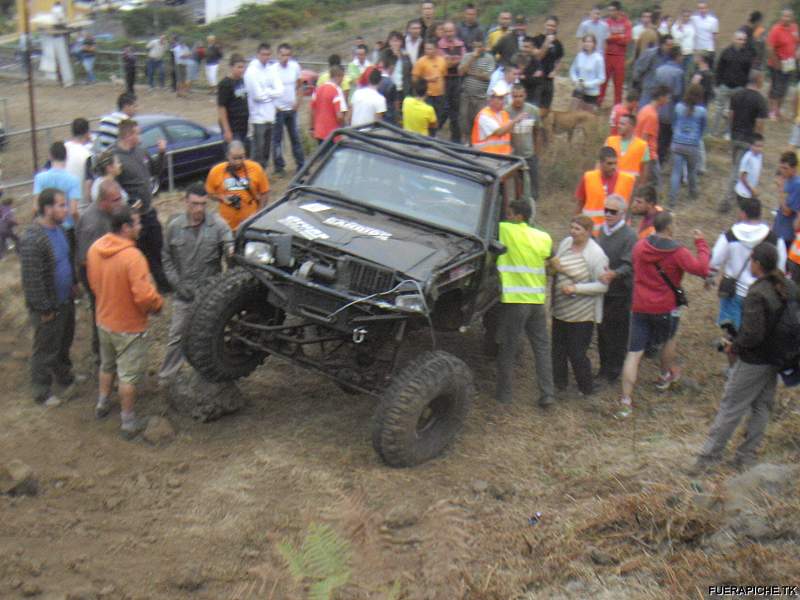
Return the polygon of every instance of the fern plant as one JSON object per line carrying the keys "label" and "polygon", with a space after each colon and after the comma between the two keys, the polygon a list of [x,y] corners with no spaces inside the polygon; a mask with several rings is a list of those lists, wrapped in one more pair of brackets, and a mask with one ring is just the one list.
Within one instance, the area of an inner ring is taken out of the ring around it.
{"label": "fern plant", "polygon": [[331,600],[335,591],[348,583],[351,575],[350,565],[351,552],[349,543],[338,535],[329,525],[312,523],[309,527],[304,540],[299,548],[294,547],[291,543],[285,540],[278,545],[278,550],[286,562],[292,577],[298,585],[309,581],[308,600]]}

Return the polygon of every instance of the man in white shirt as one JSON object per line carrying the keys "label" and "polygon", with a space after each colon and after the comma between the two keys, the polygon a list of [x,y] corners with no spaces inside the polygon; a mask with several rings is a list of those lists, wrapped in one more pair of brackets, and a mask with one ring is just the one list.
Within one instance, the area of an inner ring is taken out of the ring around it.
{"label": "man in white shirt", "polygon": [[369,75],[369,83],[367,86],[357,89],[352,98],[351,126],[359,126],[368,124],[378,120],[382,120],[387,109],[386,99],[377,90],[382,78],[381,70],[374,68]]}
{"label": "man in white shirt", "polygon": [[292,47],[286,43],[281,43],[278,48],[278,61],[274,68],[283,88],[281,95],[276,100],[276,116],[273,137],[275,176],[281,176],[285,175],[285,161],[283,155],[282,143],[284,126],[287,129],[291,143],[292,153],[298,170],[304,165],[304,153],[298,127],[298,109],[301,97],[302,84],[300,64],[292,58]]}
{"label": "man in white shirt", "polygon": [[706,2],[700,1],[697,6],[698,10],[696,14],[691,17],[691,22],[694,28],[695,33],[694,44],[695,51],[705,52],[710,58],[709,64],[713,69],[714,61],[716,38],[719,31],[719,21],[714,15],[710,13]]}
{"label": "man in white shirt", "polygon": [[270,62],[272,57],[271,46],[267,43],[261,43],[258,48],[256,57],[251,61],[246,70],[244,76],[245,87],[247,92],[249,115],[249,122],[252,126],[252,159],[266,169],[269,162],[273,134],[272,132],[276,114],[275,100],[283,94],[283,84],[275,72],[274,65]]}
{"label": "man in white shirt", "polygon": [[693,56],[695,48],[695,30],[692,24],[690,11],[684,9],[680,18],[672,25],[671,34],[676,44],[680,46],[682,58],[682,67],[685,73],[689,73],[689,68],[693,61]]}
{"label": "man in white shirt", "polygon": [[410,59],[412,66],[414,65],[423,52],[421,32],[422,27],[420,21],[416,20],[413,20],[408,23],[406,32],[404,48]]}
{"label": "man in white shirt", "polygon": [[159,82],[159,87],[163,89],[165,85],[165,80],[164,57],[168,47],[166,36],[163,35],[158,38],[149,41],[146,46],[147,53],[146,74],[149,87],[153,91],[155,82],[155,75],[158,74]]}
{"label": "man in white shirt", "polygon": [[80,214],[90,204],[87,182],[87,162],[91,157],[91,135],[89,129],[89,122],[83,118],[76,118],[71,125],[72,138],[64,142],[67,154],[65,165],[65,170],[77,178],[81,185],[82,196],[78,203],[78,210]]}

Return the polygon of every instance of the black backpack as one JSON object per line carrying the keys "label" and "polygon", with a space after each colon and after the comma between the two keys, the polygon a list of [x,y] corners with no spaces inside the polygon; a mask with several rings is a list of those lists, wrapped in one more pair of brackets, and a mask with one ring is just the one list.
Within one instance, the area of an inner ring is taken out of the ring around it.
{"label": "black backpack", "polygon": [[796,293],[790,295],[790,299],[785,303],[771,336],[772,356],[772,363],[782,371],[800,369],[800,302]]}

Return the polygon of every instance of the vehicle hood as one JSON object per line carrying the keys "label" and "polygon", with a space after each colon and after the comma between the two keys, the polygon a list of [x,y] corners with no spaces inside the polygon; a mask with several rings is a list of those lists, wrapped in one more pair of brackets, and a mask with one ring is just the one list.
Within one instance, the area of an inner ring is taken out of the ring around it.
{"label": "vehicle hood", "polygon": [[302,193],[278,204],[258,217],[248,225],[247,229],[287,233],[299,238],[311,241],[378,264],[420,281],[425,280],[433,270],[480,248],[480,243],[476,240],[369,209],[363,209],[339,200],[331,200],[319,195]]}

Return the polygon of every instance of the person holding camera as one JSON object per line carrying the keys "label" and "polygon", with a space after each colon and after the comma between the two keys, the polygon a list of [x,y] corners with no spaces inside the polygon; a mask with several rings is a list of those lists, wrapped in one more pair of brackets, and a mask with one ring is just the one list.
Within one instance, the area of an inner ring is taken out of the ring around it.
{"label": "person holding camera", "polygon": [[215,165],[209,172],[206,182],[206,190],[219,204],[219,214],[234,233],[240,224],[266,204],[269,188],[269,183],[264,170],[258,162],[247,160],[244,144],[237,140],[233,140],[228,147],[227,161]]}
{"label": "person holding camera", "polygon": [[168,279],[175,292],[172,304],[172,315],[166,354],[159,373],[159,381],[161,385],[169,382],[177,373],[183,361],[181,345],[182,335],[195,295],[203,285],[222,271],[222,260],[233,252],[233,238],[230,228],[217,214],[207,212],[208,194],[201,183],[195,183],[187,188],[184,198],[185,212],[172,219],[166,228],[162,262]]}
{"label": "person holding camera", "polygon": [[783,275],[778,266],[779,255],[776,247],[768,242],[763,242],[754,247],[749,258],[749,268],[755,280],[748,290],[743,307],[741,328],[734,339],[724,338],[722,343],[724,352],[736,358],[716,416],[695,464],[688,473],[693,476],[706,472],[720,462],[724,450],[742,418],[749,413],[749,419],[743,441],[736,450],[734,466],[738,468],[746,467],[755,462],[756,452],[762,441],[774,401],[778,375],[784,353],[796,351],[796,341],[779,330],[786,322],[784,314],[796,308],[800,297],[797,286]]}
{"label": "person holding camera", "polygon": [[688,305],[686,294],[680,286],[684,273],[690,273],[703,278],[708,277],[710,251],[701,231],[696,229],[692,233],[696,249],[696,256],[674,240],[675,231],[673,215],[665,210],[656,215],[653,222],[655,233],[637,242],[633,250],[633,269],[634,273],[632,311],[628,349],[623,368],[621,409],[617,416],[624,419],[632,412],[632,394],[637,378],[640,361],[646,348],[663,344],[661,355],[661,373],[656,387],[663,392],[667,390],[681,377],[676,362],[676,336],[682,307]]}

